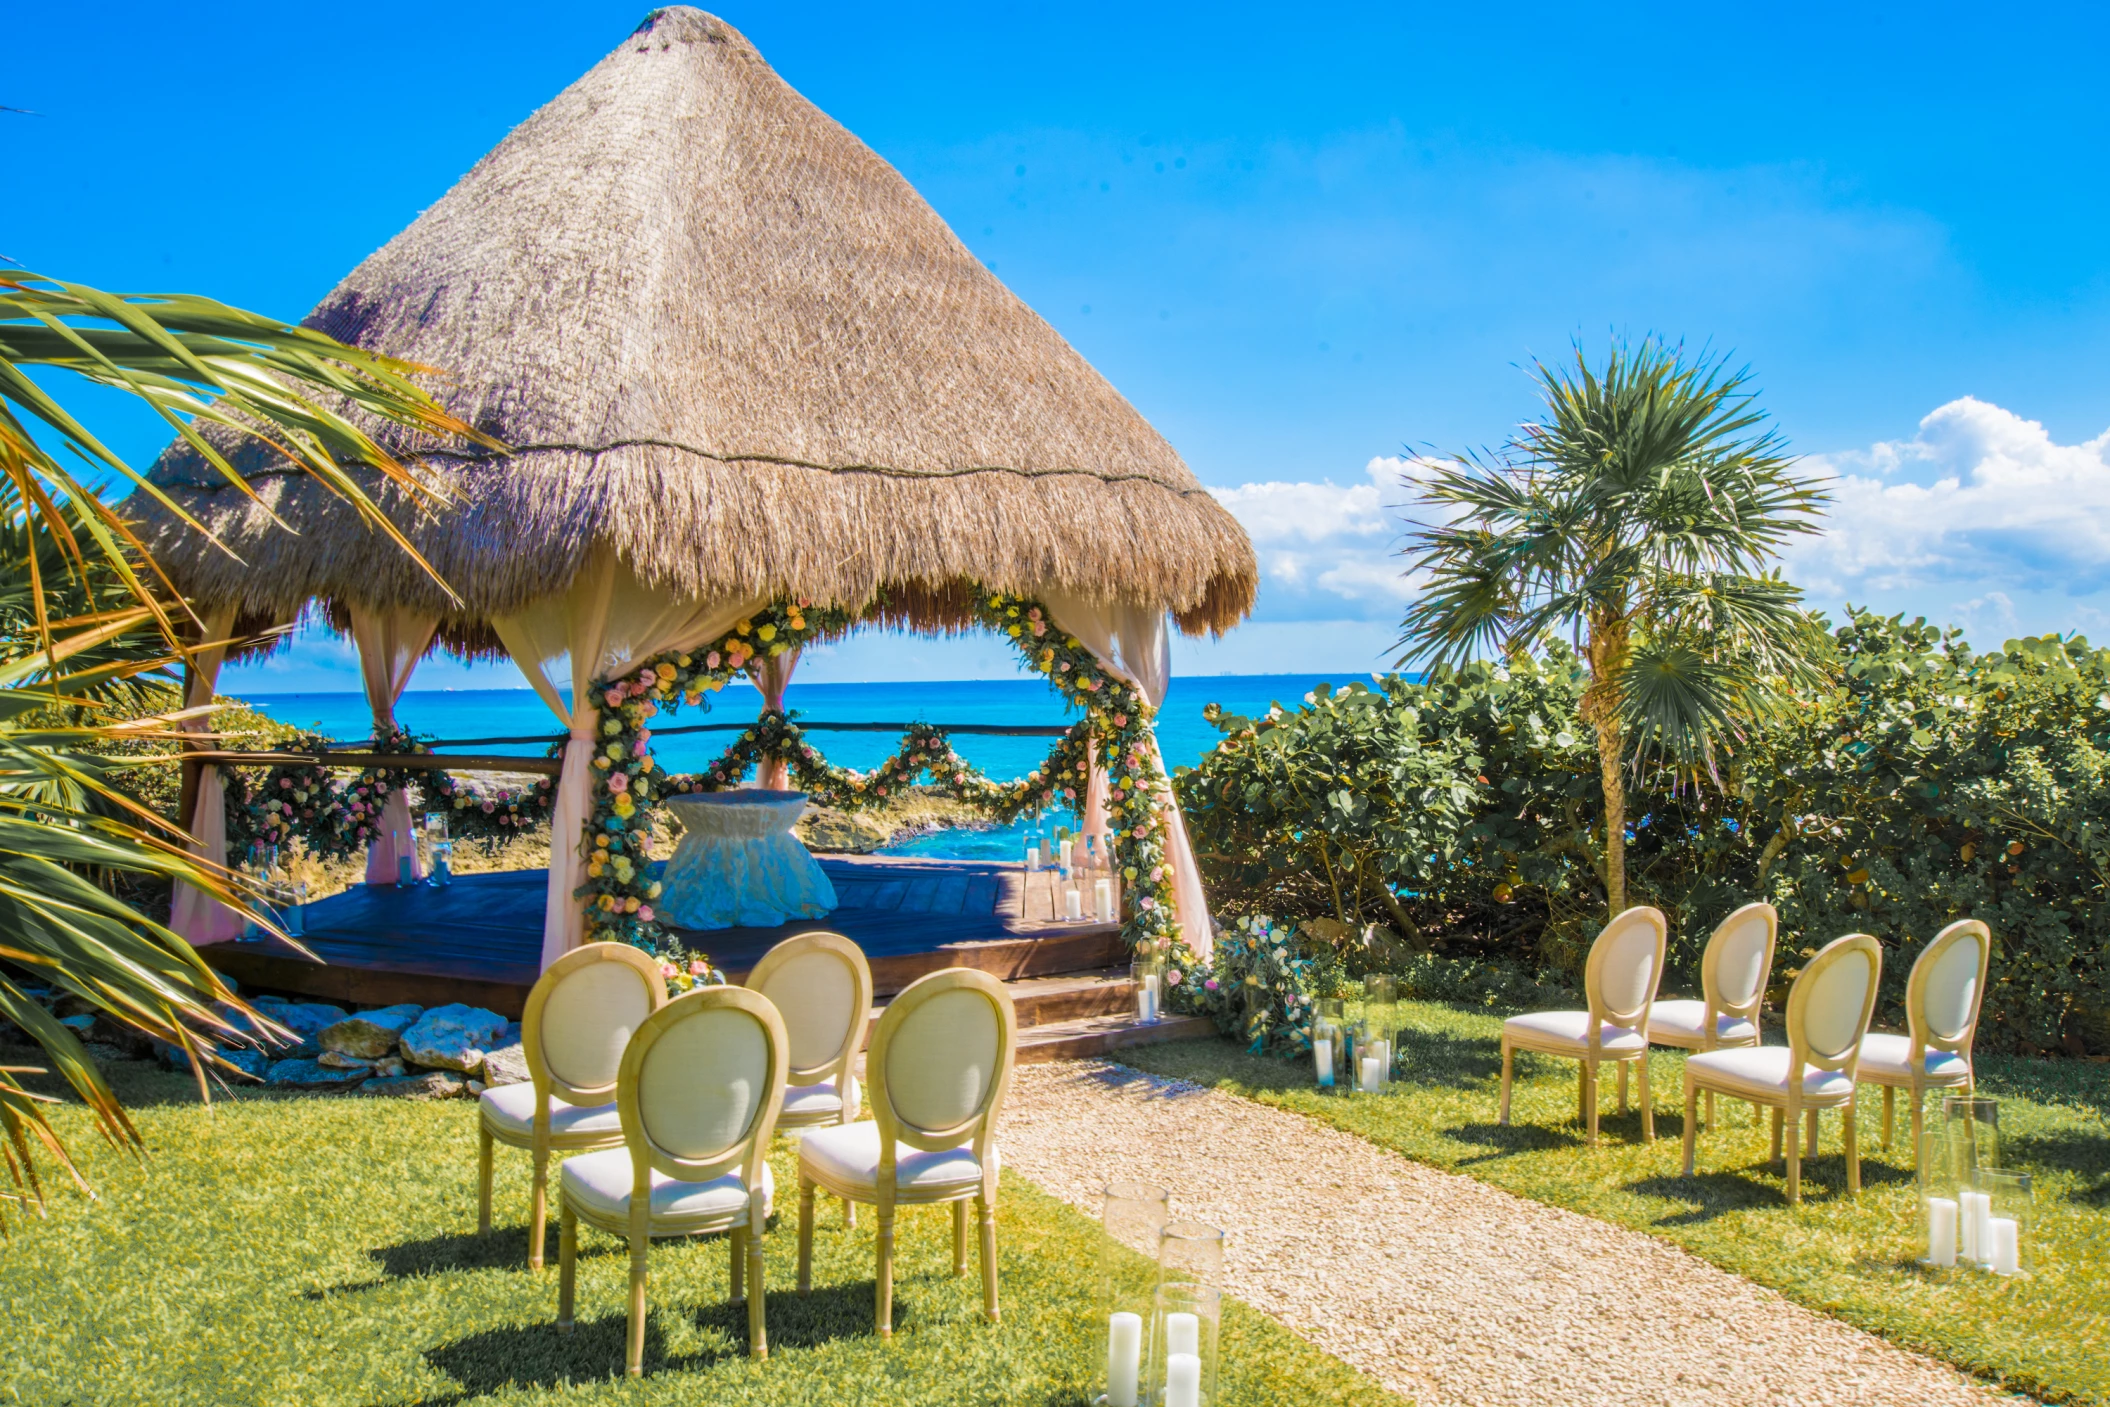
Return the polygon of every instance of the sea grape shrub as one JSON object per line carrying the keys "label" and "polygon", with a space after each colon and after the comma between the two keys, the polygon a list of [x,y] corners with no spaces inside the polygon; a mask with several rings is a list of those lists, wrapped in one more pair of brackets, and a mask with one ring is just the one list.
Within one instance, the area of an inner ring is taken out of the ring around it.
{"label": "sea grape shrub", "polygon": [[[1773,717],[1748,723],[1709,777],[1629,765],[1629,902],[1661,906],[1671,921],[1668,987],[1693,987],[1711,928],[1738,905],[1763,897],[1780,908],[1783,934],[1773,980],[1776,998],[1821,944],[1850,931],[1875,934],[1887,956],[1877,1020],[1902,1030],[1904,988],[1914,954],[1956,917],[1981,917],[1996,935],[1979,1043],[1989,1049],[2110,1053],[2110,958],[2110,655],[2078,639],[2011,640],[2002,651],[1976,653],[1954,632],[1857,611],[1832,634],[1827,685]],[[1522,974],[1528,983],[1578,986],[1587,946],[1603,922],[1602,822],[1594,741],[1575,713],[1586,676],[1558,644],[1537,655],[1314,695],[1258,720],[1217,715],[1226,740],[1176,781],[1207,883],[1224,912],[1323,917],[1344,932],[1390,927],[1415,951]],[[1344,959],[1429,975],[1427,961],[1350,942]]]}

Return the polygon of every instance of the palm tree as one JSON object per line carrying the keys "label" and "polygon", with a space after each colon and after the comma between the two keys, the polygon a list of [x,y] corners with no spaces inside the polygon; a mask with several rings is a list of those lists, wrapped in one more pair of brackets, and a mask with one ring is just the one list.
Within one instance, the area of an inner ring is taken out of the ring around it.
{"label": "palm tree", "polygon": [[[424,369],[341,344],[317,332],[188,295],[117,295],[24,272],[0,272],[0,644],[0,1013],[35,1040],[117,1146],[139,1149],[139,1136],[76,1036],[26,990],[34,982],[89,1004],[102,1016],[188,1049],[203,1093],[211,1037],[261,1022],[180,936],[123,900],[113,886],[122,877],[185,882],[233,904],[244,902],[240,878],[189,855],[179,827],[132,800],[118,781],[122,768],[173,763],[180,753],[113,759],[109,743],[175,739],[172,715],[135,717],[155,675],[199,646],[197,621],[167,585],[114,502],[60,458],[167,503],[158,490],[68,411],[49,387],[74,377],[125,391],[153,406],[215,471],[246,489],[224,449],[243,437],[260,440],[335,490],[348,507],[412,550],[353,475],[363,469],[405,488],[412,502],[437,507],[442,498],[347,418],[353,407],[415,432],[493,443],[450,415],[410,378]],[[18,1187],[40,1199],[32,1141],[80,1184],[78,1169],[44,1113],[48,1102],[0,1067],[0,1150]]]}
{"label": "palm tree", "polygon": [[1823,632],[1772,563],[1791,535],[1814,532],[1828,496],[1815,480],[1802,476],[1754,402],[1747,371],[1652,340],[1612,347],[1601,371],[1592,370],[1578,347],[1572,368],[1535,367],[1546,411],[1493,454],[1451,456],[1418,486],[1425,521],[1409,530],[1406,554],[1428,583],[1403,620],[1401,660],[1458,661],[1477,653],[1523,651],[1548,634],[1572,634],[1591,673],[1580,711],[1598,741],[1604,806],[1601,874],[1611,913],[1626,907],[1625,768],[1653,756],[1685,771],[1714,773],[1718,756],[1754,717],[1780,706],[1788,687],[1813,680]]}

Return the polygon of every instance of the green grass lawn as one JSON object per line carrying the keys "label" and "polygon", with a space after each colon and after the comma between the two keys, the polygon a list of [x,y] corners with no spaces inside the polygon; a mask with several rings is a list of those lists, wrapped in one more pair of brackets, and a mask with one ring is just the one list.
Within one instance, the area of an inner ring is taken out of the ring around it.
{"label": "green grass lawn", "polygon": [[[744,1311],[728,1304],[724,1239],[654,1244],[645,1379],[622,1378],[627,1256],[616,1239],[583,1229],[577,1333],[556,1334],[556,1225],[542,1274],[525,1269],[526,1155],[500,1149],[496,1231],[475,1233],[475,1106],[465,1101],[425,1104],[328,1096],[241,1095],[202,1109],[186,1080],[137,1064],[111,1070],[153,1150],[145,1166],[96,1142],[77,1108],[59,1115],[101,1198],[99,1205],[57,1190],[45,1220],[16,1218],[0,1252],[0,1317],[9,1327],[0,1403],[335,1404],[458,1403],[985,1404],[1075,1407],[1096,1391],[1105,1348],[1096,1310],[1097,1224],[1007,1172],[998,1216],[1003,1324],[981,1319],[978,1275],[951,1277],[949,1212],[912,1208],[900,1222],[893,1344],[872,1335],[872,1216],[850,1234],[824,1202],[816,1234],[815,1292],[803,1301],[795,1294],[795,1171],[788,1153],[775,1159],[780,1199],[768,1246],[770,1360],[747,1358]],[[1235,1303],[1226,1309],[1224,1365],[1227,1404],[1398,1404],[1401,1400],[1261,1314]],[[27,1052],[0,1051],[0,1063],[33,1063]]]}
{"label": "green grass lawn", "polygon": [[1682,1054],[1659,1051],[1650,1068],[1657,1095],[1656,1142],[1641,1144],[1638,1114],[1616,1115],[1610,1075],[1604,1079],[1602,1138],[1597,1150],[1584,1148],[1575,1118],[1576,1064],[1520,1053],[1512,1125],[1497,1126],[1500,1017],[1444,1005],[1403,1002],[1402,1049],[1411,1075],[1388,1096],[1339,1098],[1312,1089],[1309,1064],[1249,1056],[1229,1041],[1193,1041],[1122,1052],[1130,1064],[1309,1115],[1420,1161],[1466,1174],[1516,1193],[1662,1236],[1714,1263],[1864,1328],[2051,1400],[2110,1403],[2110,1066],[1981,1056],[1981,1091],[1999,1098],[2009,1163],[2035,1173],[2036,1217],[2029,1233],[2037,1268],[2021,1279],[1921,1269],[1917,1196],[1902,1108],[1896,1149],[1880,1148],[1880,1092],[1864,1090],[1860,1111],[1864,1190],[1858,1202],[1847,1195],[1836,1115],[1826,1118],[1821,1156],[1803,1164],[1803,1204],[1786,1204],[1782,1173],[1769,1163],[1769,1132],[1754,1123],[1749,1104],[1723,1104],[1719,1129],[1701,1135],[1694,1179],[1681,1178]]}

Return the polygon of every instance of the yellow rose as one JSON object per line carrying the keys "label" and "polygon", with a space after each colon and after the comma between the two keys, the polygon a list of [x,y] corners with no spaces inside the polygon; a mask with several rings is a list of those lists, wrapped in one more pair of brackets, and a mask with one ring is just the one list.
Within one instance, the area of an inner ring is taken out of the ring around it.
{"label": "yellow rose", "polygon": [[741,635],[746,635],[752,632],[752,621],[749,619],[741,619],[736,626],[736,632]]}
{"label": "yellow rose", "polygon": [[764,624],[757,632],[758,638],[765,643],[774,639],[777,633],[775,625],[771,624]]}

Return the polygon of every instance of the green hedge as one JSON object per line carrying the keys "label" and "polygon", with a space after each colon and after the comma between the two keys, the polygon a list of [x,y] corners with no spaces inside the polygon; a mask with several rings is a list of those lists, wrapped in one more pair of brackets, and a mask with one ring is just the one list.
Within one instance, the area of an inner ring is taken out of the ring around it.
{"label": "green hedge", "polygon": [[[2105,944],[2110,928],[2110,652],[2050,636],[1975,654],[1956,633],[1857,612],[1831,636],[1827,688],[1749,730],[1712,776],[1694,781],[1651,766],[1630,773],[1628,879],[1632,902],[1658,904],[1671,918],[1673,976],[1690,982],[1711,927],[1736,906],[1762,896],[1780,908],[1784,933],[1774,979],[1784,985],[1821,943],[1850,930],[1875,933],[1888,952],[1881,1019],[1896,1021],[1911,955],[1944,924],[1966,915],[1988,921],[1997,939],[1981,1040],[1992,1049],[2110,1054]],[[1254,719],[1212,713],[1226,740],[1176,781],[1205,877],[1223,911],[1314,918],[1352,966],[1425,966],[1429,954],[1517,972],[1522,983],[1573,984],[1604,913],[1598,757],[1575,708],[1587,679],[1572,653],[1557,644],[1538,656],[1312,693],[1301,706]]]}

